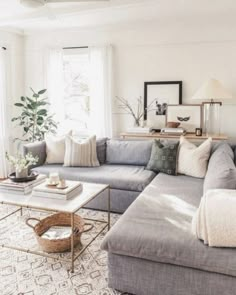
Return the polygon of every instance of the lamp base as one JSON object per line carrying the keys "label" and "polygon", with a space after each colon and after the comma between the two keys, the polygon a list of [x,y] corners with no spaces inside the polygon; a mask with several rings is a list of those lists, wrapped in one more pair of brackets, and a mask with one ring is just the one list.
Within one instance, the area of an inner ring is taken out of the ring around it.
{"label": "lamp base", "polygon": [[203,113],[204,127],[204,133],[209,136],[212,135],[220,135],[220,108],[222,104],[221,102],[214,102],[213,100],[210,102],[204,102],[203,105],[203,109],[204,115]]}

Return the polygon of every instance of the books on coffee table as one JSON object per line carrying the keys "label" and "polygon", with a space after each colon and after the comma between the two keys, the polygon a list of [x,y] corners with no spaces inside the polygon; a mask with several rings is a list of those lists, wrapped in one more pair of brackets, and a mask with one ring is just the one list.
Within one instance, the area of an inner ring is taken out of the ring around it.
{"label": "books on coffee table", "polygon": [[45,182],[35,187],[34,188],[32,192],[32,196],[36,197],[51,198],[66,200],[67,200],[74,197],[79,194],[82,190],[82,185],[80,182],[76,181],[71,181],[67,180],[66,183],[66,188],[57,188],[57,186],[48,186],[47,182]]}
{"label": "books on coffee table", "polygon": [[18,183],[14,182],[10,179],[1,180],[0,183],[0,191],[17,194],[27,194],[31,193],[33,188],[46,180],[46,175],[40,174],[35,180],[26,182],[22,182]]}

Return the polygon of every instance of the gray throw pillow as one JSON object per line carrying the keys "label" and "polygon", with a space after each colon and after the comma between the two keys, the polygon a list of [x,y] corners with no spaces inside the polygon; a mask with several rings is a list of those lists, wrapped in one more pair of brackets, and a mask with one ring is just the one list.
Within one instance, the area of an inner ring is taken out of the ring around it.
{"label": "gray throw pillow", "polygon": [[37,156],[39,157],[39,159],[36,165],[33,165],[29,167],[31,169],[35,167],[44,165],[46,160],[46,143],[45,141],[42,141],[38,142],[28,143],[24,145],[23,146],[23,155],[25,155],[28,153],[32,153],[32,154],[34,157]]}
{"label": "gray throw pillow", "polygon": [[232,156],[232,148],[227,144],[223,144],[218,147],[214,152],[210,158],[207,173],[204,182],[204,193],[211,189],[236,189],[236,168]]}
{"label": "gray throw pillow", "polygon": [[106,146],[107,138],[100,138],[98,139],[97,140],[96,144],[97,156],[98,160],[101,165],[104,164],[105,164],[106,160]]}
{"label": "gray throw pillow", "polygon": [[171,175],[176,175],[177,173],[177,161],[179,142],[177,143],[172,143],[162,144],[160,140],[154,140],[152,147],[151,156],[148,164],[146,168],[146,169],[151,170],[157,173],[160,172]]}
{"label": "gray throw pillow", "polygon": [[233,150],[234,148],[234,162],[236,166],[236,146],[234,146]]}

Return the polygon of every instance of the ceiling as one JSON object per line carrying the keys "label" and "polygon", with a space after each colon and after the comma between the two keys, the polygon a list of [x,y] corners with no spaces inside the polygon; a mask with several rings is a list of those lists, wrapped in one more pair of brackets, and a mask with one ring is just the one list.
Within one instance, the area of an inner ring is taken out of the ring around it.
{"label": "ceiling", "polygon": [[23,33],[29,33],[36,30],[63,29],[70,28],[96,28],[104,26],[108,27],[129,25],[133,23],[143,27],[147,23],[154,23],[160,25],[170,25],[174,26],[178,25],[213,26],[221,26],[236,27],[236,0],[139,0],[111,0],[107,2],[71,3],[54,3],[38,9],[32,9],[21,6],[18,0],[0,0],[0,29],[7,29],[18,30]]}

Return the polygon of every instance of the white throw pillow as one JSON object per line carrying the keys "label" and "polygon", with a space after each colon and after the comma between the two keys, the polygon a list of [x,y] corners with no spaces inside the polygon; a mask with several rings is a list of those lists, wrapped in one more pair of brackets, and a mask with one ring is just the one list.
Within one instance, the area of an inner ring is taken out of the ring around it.
{"label": "white throw pillow", "polygon": [[80,141],[76,140],[70,136],[67,136],[66,139],[65,144],[66,142],[66,148],[64,160],[64,166],[77,167],[75,166],[86,167],[93,167],[100,166],[100,165],[97,158],[96,143],[96,136],[93,136],[83,141]]}
{"label": "white throw pillow", "polygon": [[46,135],[45,137],[46,147],[46,152],[47,156],[46,161],[47,164],[62,164],[64,163],[65,149],[65,137],[72,134],[71,130],[67,135],[57,136],[50,136]]}
{"label": "white throw pillow", "polygon": [[210,155],[211,150],[212,138],[209,138],[205,141],[199,146],[197,146],[190,142],[182,136],[181,135],[180,141],[178,161],[178,172],[179,174],[183,174],[194,177],[200,178],[204,178],[206,174],[207,170],[208,162]]}

